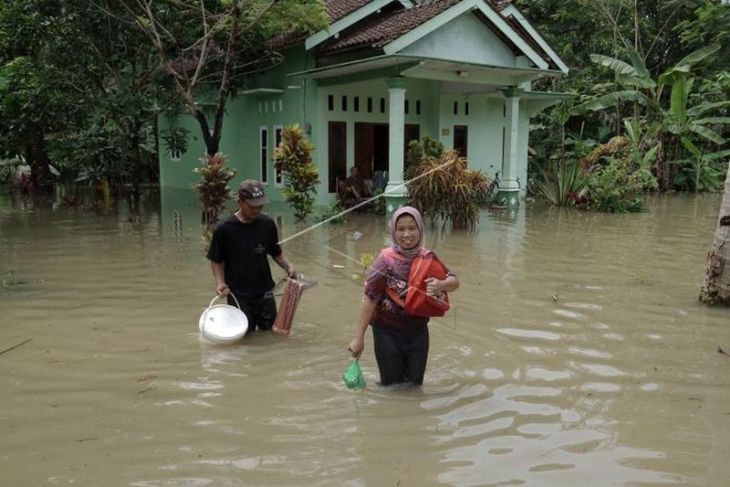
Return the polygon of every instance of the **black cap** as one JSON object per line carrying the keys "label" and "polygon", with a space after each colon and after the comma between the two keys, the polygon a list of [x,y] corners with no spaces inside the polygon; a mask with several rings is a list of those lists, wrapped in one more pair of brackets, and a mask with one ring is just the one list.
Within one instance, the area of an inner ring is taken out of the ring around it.
{"label": "black cap", "polygon": [[252,179],[246,179],[239,185],[238,194],[239,199],[244,201],[251,206],[262,206],[269,203],[269,199],[265,196],[263,184],[260,181]]}

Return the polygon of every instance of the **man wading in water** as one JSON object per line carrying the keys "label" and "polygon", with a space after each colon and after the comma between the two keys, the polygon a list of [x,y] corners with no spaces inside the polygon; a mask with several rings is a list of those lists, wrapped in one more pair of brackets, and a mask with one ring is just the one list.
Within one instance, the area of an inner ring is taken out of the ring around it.
{"label": "man wading in water", "polygon": [[207,257],[211,262],[211,267],[216,283],[216,291],[219,296],[228,296],[228,303],[235,306],[235,302],[229,294],[233,293],[237,299],[249,322],[249,331],[258,328],[262,330],[270,330],[275,320],[277,312],[273,291],[275,284],[272,277],[267,255],[271,256],[289,277],[296,278],[295,268],[286,258],[277,242],[279,241],[277,228],[272,219],[262,213],[263,207],[269,202],[264,193],[263,185],[259,181],[250,179],[242,182],[238,191],[238,211],[218,225],[213,235]]}

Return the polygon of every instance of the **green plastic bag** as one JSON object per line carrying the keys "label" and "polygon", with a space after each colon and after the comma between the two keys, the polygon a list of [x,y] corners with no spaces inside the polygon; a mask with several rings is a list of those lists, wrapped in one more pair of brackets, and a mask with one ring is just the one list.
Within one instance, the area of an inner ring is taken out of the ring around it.
{"label": "green plastic bag", "polygon": [[350,389],[360,389],[365,388],[366,382],[359,364],[359,360],[355,359],[345,370],[342,375],[343,380],[346,386]]}

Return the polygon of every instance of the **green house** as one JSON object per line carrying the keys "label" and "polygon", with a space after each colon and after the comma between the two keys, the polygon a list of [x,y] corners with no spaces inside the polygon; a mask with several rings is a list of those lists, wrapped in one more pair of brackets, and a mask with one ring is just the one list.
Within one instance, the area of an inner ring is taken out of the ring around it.
{"label": "green house", "polygon": [[[538,32],[509,1],[469,0],[323,0],[331,22],[327,29],[280,47],[285,60],[267,72],[250,79],[247,89],[229,101],[220,149],[230,156],[230,166],[238,171],[238,180],[255,177],[267,184],[270,200],[281,200],[282,175],[275,170],[273,155],[283,127],[296,123],[304,127],[315,148],[314,158],[320,169],[318,204],[334,200],[339,181],[346,178],[350,166],[357,166],[365,179],[382,170],[388,177],[387,192],[396,204],[406,194],[402,183],[405,148],[410,140],[429,136],[467,156],[469,167],[493,176],[499,172],[500,191],[510,205],[517,205],[526,180],[530,117],[560,100],[562,95],[531,90],[532,82],[540,77],[564,75],[569,69]],[[189,187],[196,179],[193,169],[205,151],[196,122],[189,116],[160,116],[161,130],[177,125],[190,129],[191,138],[187,152],[161,153],[160,176],[162,187]]]}

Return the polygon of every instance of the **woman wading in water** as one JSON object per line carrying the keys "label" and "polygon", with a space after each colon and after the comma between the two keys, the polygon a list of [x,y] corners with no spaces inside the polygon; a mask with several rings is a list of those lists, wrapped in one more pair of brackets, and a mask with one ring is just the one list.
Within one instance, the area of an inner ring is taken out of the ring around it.
{"label": "woman wading in water", "polygon": [[[422,385],[427,362],[429,344],[428,317],[415,315],[406,310],[403,303],[408,292],[412,264],[417,257],[438,261],[433,253],[423,246],[424,237],[422,217],[414,207],[402,207],[394,213],[390,225],[392,245],[382,250],[373,263],[367,277],[362,305],[355,335],[348,348],[354,357],[359,358],[364,348],[364,338],[367,327],[372,324],[375,357],[378,365],[381,385],[386,385],[409,382],[415,385]],[[424,280],[426,295],[439,299],[446,292],[454,291],[460,286],[456,276],[447,269],[443,279],[431,277]]]}

